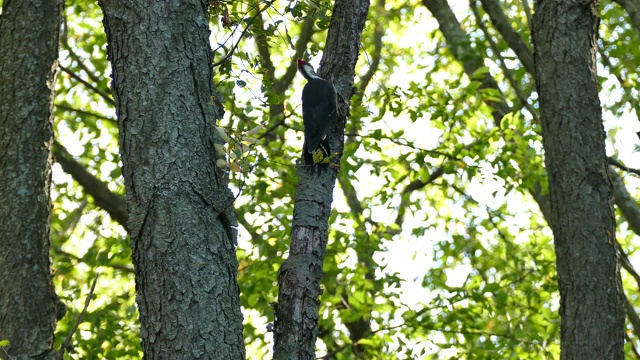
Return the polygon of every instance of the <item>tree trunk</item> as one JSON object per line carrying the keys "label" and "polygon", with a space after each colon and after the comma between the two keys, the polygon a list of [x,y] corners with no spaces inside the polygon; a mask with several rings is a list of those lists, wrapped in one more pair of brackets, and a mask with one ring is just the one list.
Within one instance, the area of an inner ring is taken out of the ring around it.
{"label": "tree trunk", "polygon": [[4,1],[0,23],[0,340],[10,340],[9,346],[0,350],[0,358],[15,359],[54,359],[56,354],[53,348],[54,333],[58,316],[64,314],[64,308],[55,295],[51,274],[49,252],[51,163],[53,89],[58,55],[58,42],[62,3],[57,0],[32,0],[28,1]]}
{"label": "tree trunk", "polygon": [[534,19],[534,33],[536,76],[540,104],[546,165],[549,178],[549,188],[552,214],[550,218],[555,240],[558,276],[561,298],[561,359],[623,359],[624,313],[622,291],[615,245],[615,227],[612,204],[612,184],[607,173],[607,160],[605,154],[605,133],[603,128],[596,73],[597,2],[565,0],[561,1],[537,1]]}
{"label": "tree trunk", "polygon": [[[318,331],[317,324],[319,313],[320,282],[328,238],[329,226],[328,222],[331,211],[332,196],[340,157],[332,159],[335,165],[321,169],[317,173],[299,165],[297,170],[299,181],[296,190],[289,256],[280,269],[278,274],[279,294],[276,308],[274,359],[315,359],[315,345]],[[342,102],[338,104],[340,114],[347,114],[349,102],[353,92],[355,69],[362,33],[370,4],[368,0],[337,0],[335,4],[319,75],[333,82]],[[344,145],[344,133],[346,116],[340,116],[337,122],[330,127],[328,138],[331,151],[341,153]]]}
{"label": "tree trunk", "polygon": [[236,237],[236,224],[233,212],[233,197],[227,186],[227,175],[217,169],[214,143],[221,142],[215,130],[215,120],[223,114],[219,96],[212,82],[212,56],[209,44],[208,1],[193,0],[174,2],[127,1],[101,0],[100,4],[105,14],[104,23],[109,43],[108,52],[113,69],[113,90],[116,101],[128,212],[128,228],[131,237],[136,277],[137,301],[140,313],[142,346],[146,359],[241,359],[245,357],[238,287],[236,279],[238,265],[235,253]]}

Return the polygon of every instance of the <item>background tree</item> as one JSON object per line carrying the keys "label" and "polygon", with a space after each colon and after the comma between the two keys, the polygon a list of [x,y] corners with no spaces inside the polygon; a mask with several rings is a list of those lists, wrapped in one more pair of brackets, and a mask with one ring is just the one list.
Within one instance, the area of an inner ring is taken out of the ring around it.
{"label": "background tree", "polygon": [[598,4],[593,1],[586,7],[571,1],[558,2],[537,2],[534,18],[534,35],[537,90],[539,94],[546,167],[548,173],[551,210],[550,224],[553,229],[561,300],[560,302],[562,359],[582,359],[590,357],[614,359],[622,359],[624,322],[623,296],[619,275],[619,267],[615,239],[615,225],[612,205],[613,187],[608,175],[605,148],[605,134],[603,128],[596,73],[595,55],[597,50]]}
{"label": "background tree", "polygon": [[[396,3],[388,0],[372,2],[361,43],[362,53],[356,65],[356,93],[351,101],[344,149],[333,204],[320,301],[317,355],[342,359],[360,355],[366,358],[558,358],[560,354],[559,294],[557,284],[546,172],[543,167],[542,144],[530,33],[531,3],[517,0],[457,2],[431,1]],[[250,358],[269,358],[273,346],[267,323],[275,320],[271,304],[277,300],[276,274],[287,253],[296,181],[295,167],[302,145],[299,99],[303,81],[296,76],[295,61],[307,49],[317,67],[331,17],[332,2],[211,3],[210,19],[214,32],[214,80],[226,110],[220,124],[233,137],[225,149],[240,172],[230,174],[230,187],[237,197],[239,276],[247,353]],[[122,216],[123,186],[118,158],[117,132],[100,11],[95,3],[77,0],[65,10],[55,128],[60,147],[54,148],[59,165],[54,165],[52,239],[56,288],[69,307],[68,315],[59,324],[58,343],[68,335],[84,304],[89,283],[100,270],[93,301],[72,339],[73,357],[136,358],[140,353],[130,250]],[[637,129],[638,89],[638,31],[629,2],[604,1],[601,5],[598,61],[609,170],[614,187],[618,244],[622,262],[626,311],[625,356],[635,357],[640,321],[637,315],[639,276],[633,267],[640,224],[634,151]],[[241,138],[258,124],[264,126],[254,146]]]}
{"label": "background tree", "polygon": [[53,92],[58,54],[59,27],[61,16],[61,3],[56,0],[43,1],[7,2],[3,4],[0,22],[0,268],[0,340],[9,340],[9,346],[0,349],[0,359],[56,359],[53,339],[58,317],[62,317],[65,310],[55,294],[51,274],[49,252],[51,163]]}

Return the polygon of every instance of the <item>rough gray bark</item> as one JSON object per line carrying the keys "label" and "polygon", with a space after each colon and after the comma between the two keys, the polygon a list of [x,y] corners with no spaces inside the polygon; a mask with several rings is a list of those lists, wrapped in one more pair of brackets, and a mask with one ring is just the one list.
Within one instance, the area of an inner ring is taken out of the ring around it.
{"label": "rough gray bark", "polygon": [[561,359],[623,359],[624,319],[623,299],[615,241],[615,227],[612,203],[613,190],[608,171],[605,153],[605,133],[603,128],[596,73],[597,2],[587,2],[580,0],[537,1],[534,17],[534,33],[536,76],[540,104],[546,167],[548,172],[551,207],[551,225],[555,238],[558,278],[561,297]]}
{"label": "rough gray bark", "polygon": [[[278,303],[276,307],[274,359],[316,359],[315,346],[318,330],[317,326],[319,305],[320,283],[328,236],[328,221],[331,210],[332,196],[336,181],[337,166],[328,167],[316,173],[303,166],[298,166],[297,172],[299,180],[296,190],[289,256],[280,269],[278,274],[279,292]],[[332,81],[339,95],[339,112],[343,115],[331,126],[328,137],[331,151],[341,153],[343,149],[345,124],[353,89],[356,62],[363,29],[370,4],[368,0],[336,0],[323,56],[318,74],[322,77]],[[335,165],[339,165],[340,156],[333,159]]]}
{"label": "rough gray bark", "polygon": [[236,225],[232,203],[233,197],[228,188],[226,175],[215,168],[216,157],[213,144],[221,141],[214,128],[216,119],[222,115],[222,108],[212,78],[212,54],[209,45],[208,0],[196,0],[151,2],[143,0],[101,0],[100,4],[105,14],[104,23],[109,43],[108,52],[113,70],[113,92],[116,100],[128,213],[128,229],[131,237],[136,277],[137,301],[140,313],[142,346],[146,359],[241,359],[245,357],[238,287],[236,279],[238,265],[235,253]]}
{"label": "rough gray bark", "polygon": [[64,314],[63,305],[58,302],[52,282],[49,253],[50,191],[51,172],[52,114],[54,80],[58,54],[58,42],[61,11],[61,2],[57,0],[32,0],[28,1],[5,1],[0,20],[0,340],[7,339],[11,344],[0,352],[0,358],[15,359],[54,359],[53,342],[58,313]]}

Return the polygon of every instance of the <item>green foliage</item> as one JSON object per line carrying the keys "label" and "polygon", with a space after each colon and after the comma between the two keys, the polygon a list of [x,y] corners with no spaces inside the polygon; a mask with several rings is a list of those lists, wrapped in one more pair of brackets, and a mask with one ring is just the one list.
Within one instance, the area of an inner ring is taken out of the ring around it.
{"label": "green foliage", "polygon": [[[489,34],[511,70],[508,79],[486,37],[465,5],[454,7],[468,37],[466,52],[484,58],[483,66],[468,77],[424,7],[417,2],[378,1],[371,7],[356,73],[357,94],[352,98],[331,222],[319,322],[319,357],[326,353],[337,359],[369,358],[374,359],[550,359],[559,357],[558,296],[552,235],[531,196],[533,190],[547,194],[539,121],[533,111],[538,106],[532,76],[524,70],[499,34],[491,28]],[[238,278],[245,317],[245,336],[250,358],[268,358],[273,344],[266,324],[274,321],[272,303],[277,301],[277,270],[287,254],[296,183],[295,168],[303,142],[299,99],[303,82],[299,76],[283,80],[305,30],[305,21],[314,22],[309,43],[300,45],[315,65],[319,64],[333,4],[325,1],[211,2],[211,20],[215,64],[229,54],[229,58],[214,67],[214,81],[219,92],[212,100],[224,104],[225,114],[218,125],[234,138],[224,150],[240,171],[229,172],[240,229]],[[57,328],[56,343],[60,346],[81,314],[91,281],[101,274],[87,314],[72,338],[70,358],[141,358],[129,241],[124,230],[96,205],[84,189],[56,165],[53,177],[52,255],[56,290],[69,309]],[[118,156],[117,122],[109,88],[109,67],[100,10],[95,2],[83,0],[68,3],[59,61],[67,70],[58,74],[55,119],[56,138],[89,172],[108,184],[113,193],[124,195]],[[608,2],[603,9],[601,51],[610,60],[601,66],[622,83],[603,77],[603,108],[616,117],[638,110],[637,96],[638,30],[629,26],[620,7]],[[528,41],[529,31],[522,2],[508,0],[503,7],[511,22]],[[513,110],[495,122],[491,102],[504,100]],[[630,254],[637,252],[631,235],[619,236]],[[260,124],[255,146],[241,139]],[[500,91],[482,85],[486,74],[496,78]],[[623,278],[627,289],[634,288],[632,277]],[[621,235],[628,229],[624,219],[619,217]],[[362,80],[373,66],[374,73],[369,83]],[[629,298],[638,307],[638,296]]]}
{"label": "green foliage", "polygon": [[[76,182],[55,165],[52,190],[53,212],[51,227],[52,265],[57,293],[67,307],[66,316],[58,323],[56,346],[60,346],[80,316],[92,279],[100,272],[100,279],[84,319],[71,339],[69,358],[139,358],[141,354],[138,333],[137,316],[129,242],[123,229],[111,221],[105,211],[96,206]],[[106,38],[100,22],[103,15],[95,2],[78,1],[66,7],[60,53],[60,64],[65,68],[58,75],[54,126],[57,140],[91,173],[107,184],[115,194],[124,194],[118,155],[117,125],[109,85],[110,68],[106,56]]]}

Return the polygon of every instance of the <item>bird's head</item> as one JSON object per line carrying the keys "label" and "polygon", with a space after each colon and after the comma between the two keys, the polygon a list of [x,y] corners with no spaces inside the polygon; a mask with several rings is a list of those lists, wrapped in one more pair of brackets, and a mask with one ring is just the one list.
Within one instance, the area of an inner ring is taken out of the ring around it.
{"label": "bird's head", "polygon": [[301,74],[308,80],[315,79],[321,79],[315,72],[312,65],[308,62],[302,59],[298,59],[297,62],[298,69]]}

